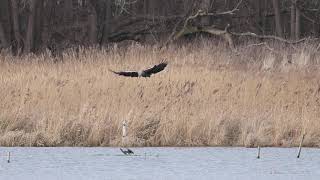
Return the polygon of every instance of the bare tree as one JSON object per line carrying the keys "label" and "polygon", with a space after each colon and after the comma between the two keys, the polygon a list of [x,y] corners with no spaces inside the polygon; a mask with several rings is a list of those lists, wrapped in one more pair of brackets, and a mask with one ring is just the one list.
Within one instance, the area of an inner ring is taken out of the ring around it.
{"label": "bare tree", "polygon": [[34,42],[34,34],[35,20],[36,10],[37,0],[30,0],[30,5],[29,3],[30,9],[29,7],[30,13],[28,19],[28,26],[26,36],[26,42],[25,44],[24,53],[30,53],[33,48]]}
{"label": "bare tree", "polygon": [[300,19],[301,13],[300,15],[300,10],[297,3],[298,3],[298,0],[291,0],[291,21],[290,19],[291,27],[290,25],[291,32],[290,30],[291,39],[293,39],[298,40],[300,37]]}
{"label": "bare tree", "polygon": [[20,28],[18,14],[19,12],[17,4],[17,0],[10,0],[11,9],[12,23],[14,35],[15,42],[13,46],[14,50],[16,51],[15,53],[19,55],[22,47],[21,43],[22,39],[20,33]]}
{"label": "bare tree", "polygon": [[149,1],[151,0],[143,0],[143,7],[144,15],[147,16],[148,16],[149,10],[148,12],[149,8]]}
{"label": "bare tree", "polygon": [[3,26],[1,20],[0,22],[0,39],[1,43],[0,50],[2,46],[2,48],[7,48],[9,45],[4,31]]}
{"label": "bare tree", "polygon": [[261,0],[263,1],[262,4],[263,13],[262,14],[262,30],[263,34],[266,34],[267,18],[267,10],[268,2],[270,1],[266,0]]}
{"label": "bare tree", "polygon": [[296,14],[296,8],[295,1],[297,0],[291,0],[291,9],[290,9],[291,11],[290,18],[291,16],[290,21],[290,35],[291,39],[295,39],[296,35],[295,34],[295,30],[296,26],[295,28]]}
{"label": "bare tree", "polygon": [[112,0],[105,0],[105,8],[104,8],[105,10],[103,15],[104,19],[103,21],[102,36],[100,41],[100,45],[101,45],[106,42],[108,42],[109,37],[111,30],[111,28],[112,24],[111,26],[112,14]]}
{"label": "bare tree", "polygon": [[[49,47],[51,39],[62,39],[54,43],[61,50],[76,44],[90,45],[131,40],[149,43],[153,42],[157,43],[166,44],[186,34],[204,32],[221,37],[232,49],[234,45],[232,39],[237,36],[244,36],[261,39],[273,39],[287,43],[293,43],[300,42],[309,35],[319,36],[320,32],[320,4],[318,0],[301,1],[297,0],[203,0],[174,0],[166,2],[154,0],[1,0],[0,5],[0,42],[2,47],[12,47],[13,54],[20,54],[22,49],[25,53],[34,52],[41,49],[42,43]],[[290,40],[285,39],[285,30],[289,32]],[[61,34],[61,38],[52,38],[54,33]],[[283,22],[289,16],[290,23]],[[284,6],[289,4],[289,8]],[[237,4],[236,8],[232,8]]]}
{"label": "bare tree", "polygon": [[[296,7],[295,13],[296,13],[295,29],[295,38],[296,40],[300,39],[300,10],[298,6],[296,4],[295,8]],[[296,3],[298,2],[297,0]]]}
{"label": "bare tree", "polygon": [[[210,10],[210,8],[211,0],[202,0],[201,4],[200,5],[200,10],[204,11],[205,12],[209,12]],[[202,16],[201,19],[201,24],[202,26],[206,26],[210,25],[210,16]]]}
{"label": "bare tree", "polygon": [[88,16],[89,36],[89,41],[91,45],[93,45],[97,43],[97,13],[95,7],[94,2],[90,1],[90,6],[89,4],[90,11],[89,18]]}
{"label": "bare tree", "polygon": [[68,22],[68,23],[72,22],[73,9],[73,5],[72,0],[65,0],[64,3],[64,7],[63,5],[64,10],[63,19],[64,17],[64,22]]}
{"label": "bare tree", "polygon": [[44,16],[43,18],[44,2],[44,0],[39,0],[37,4],[36,11],[34,34],[34,42],[33,46],[35,50],[41,49],[40,48],[40,47],[43,43],[42,41],[43,25],[44,21],[43,23]]}
{"label": "bare tree", "polygon": [[273,4],[273,5],[275,16],[276,29],[276,33],[279,37],[283,37],[282,27],[281,18],[280,7],[279,0],[272,0]]}
{"label": "bare tree", "polygon": [[242,2],[242,0],[240,0],[237,4],[233,9],[221,12],[210,12],[204,11],[201,9],[198,10],[197,13],[186,18],[186,19],[181,30],[177,32],[173,38],[173,40],[177,39],[187,34],[203,32],[222,37],[227,43],[230,49],[234,51],[234,45],[232,37],[232,35],[229,31],[230,24],[227,25],[224,30],[215,27],[215,25],[198,27],[190,25],[189,22],[198,18],[198,17],[211,16],[232,15],[237,11],[239,7]]}

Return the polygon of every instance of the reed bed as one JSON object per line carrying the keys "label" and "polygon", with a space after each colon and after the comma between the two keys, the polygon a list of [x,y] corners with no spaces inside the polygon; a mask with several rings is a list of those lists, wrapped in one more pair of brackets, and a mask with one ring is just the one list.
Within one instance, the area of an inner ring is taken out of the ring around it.
{"label": "reed bed", "polygon": [[[318,71],[320,60],[317,45],[303,44],[294,49],[274,43],[271,47],[243,45],[239,47],[237,52],[230,52],[224,45],[202,40],[196,43],[190,43],[183,45],[173,45],[161,50],[155,46],[132,45],[126,48],[115,46],[102,49],[95,48],[81,49],[77,52],[72,50],[64,51],[64,61],[56,62],[46,53],[21,57],[15,57],[5,52],[0,53],[0,146],[121,146],[121,138],[122,120],[128,121],[128,141],[130,146],[244,146],[248,147],[265,146],[280,146],[285,147],[298,146],[302,134],[306,132],[304,146],[320,147],[320,71]],[[165,58],[169,64],[165,71],[148,78],[130,78],[120,77],[107,70],[132,70],[146,68],[162,61]]]}

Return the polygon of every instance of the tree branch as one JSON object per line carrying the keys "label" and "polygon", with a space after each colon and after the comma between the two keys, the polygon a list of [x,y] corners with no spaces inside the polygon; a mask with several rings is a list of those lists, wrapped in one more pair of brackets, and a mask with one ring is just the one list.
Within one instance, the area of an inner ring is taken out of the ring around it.
{"label": "tree branch", "polygon": [[240,0],[235,7],[231,10],[222,12],[211,13],[207,13],[204,15],[210,16],[225,15],[232,15],[237,11],[239,11],[239,7],[241,4],[243,0]]}
{"label": "tree branch", "polygon": [[282,54],[280,52],[275,50],[269,46],[266,42],[262,42],[262,43],[255,44],[251,44],[245,47],[248,48],[256,46],[263,46],[270,51],[275,53],[278,54]]}
{"label": "tree branch", "polygon": [[229,32],[233,35],[238,36],[248,36],[257,38],[266,39],[271,39],[276,40],[289,44],[296,44],[304,41],[308,39],[309,38],[304,38],[299,40],[293,41],[287,40],[283,38],[277,36],[269,35],[258,35],[254,33],[250,32],[240,33],[233,32]]}

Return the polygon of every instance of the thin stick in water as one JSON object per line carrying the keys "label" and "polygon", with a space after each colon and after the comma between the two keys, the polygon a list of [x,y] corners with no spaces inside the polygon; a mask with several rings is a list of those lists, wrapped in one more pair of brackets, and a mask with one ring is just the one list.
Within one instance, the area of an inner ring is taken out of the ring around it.
{"label": "thin stick in water", "polygon": [[11,153],[9,151],[7,154],[7,163],[10,163]]}
{"label": "thin stick in water", "polygon": [[258,152],[257,159],[260,159],[260,146],[258,146]]}
{"label": "thin stick in water", "polygon": [[305,135],[305,133],[304,133],[300,142],[298,153],[297,158],[300,158],[301,150],[303,142]]}

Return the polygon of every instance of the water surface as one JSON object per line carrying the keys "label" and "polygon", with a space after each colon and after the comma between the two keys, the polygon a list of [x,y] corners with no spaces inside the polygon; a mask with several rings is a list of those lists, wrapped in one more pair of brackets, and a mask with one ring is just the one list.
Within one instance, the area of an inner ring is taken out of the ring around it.
{"label": "water surface", "polygon": [[[135,156],[124,156],[118,148],[68,148],[64,147],[58,148],[32,148],[10,147],[0,147],[0,180],[17,180],[21,179],[26,180],[40,179],[51,180],[66,179],[70,180],[113,179],[117,180],[122,179],[198,179],[241,179],[245,180],[250,179],[291,179],[320,179],[320,150],[311,148],[303,148],[300,159],[296,158],[298,148],[261,148],[261,159],[256,159],[257,149],[251,148],[210,148],[206,147],[202,148],[131,148],[135,152]],[[10,164],[6,162],[6,153],[10,151],[12,156]]]}

